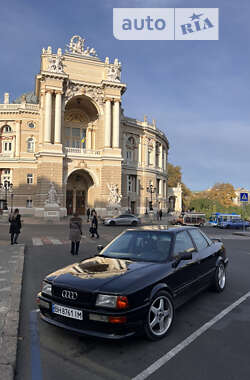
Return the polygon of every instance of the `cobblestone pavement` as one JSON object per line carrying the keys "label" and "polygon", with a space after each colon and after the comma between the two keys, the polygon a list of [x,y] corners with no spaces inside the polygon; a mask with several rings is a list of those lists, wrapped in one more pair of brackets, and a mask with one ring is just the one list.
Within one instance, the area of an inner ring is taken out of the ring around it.
{"label": "cobblestone pavement", "polygon": [[19,319],[19,311],[21,295],[22,278],[24,258],[24,244],[10,246],[9,242],[0,240],[0,380],[13,380],[15,372],[16,355]]}

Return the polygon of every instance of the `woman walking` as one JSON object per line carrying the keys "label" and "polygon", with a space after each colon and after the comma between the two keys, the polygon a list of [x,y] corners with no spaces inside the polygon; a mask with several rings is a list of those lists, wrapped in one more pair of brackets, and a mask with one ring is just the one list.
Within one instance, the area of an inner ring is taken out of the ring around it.
{"label": "woman walking", "polygon": [[11,245],[16,244],[18,244],[17,239],[20,233],[21,227],[22,227],[21,222],[21,216],[19,213],[19,209],[15,209],[13,214],[10,214],[9,218],[10,226],[9,232],[11,235]]}
{"label": "woman walking", "polygon": [[82,220],[78,215],[76,212],[73,216],[74,217],[71,217],[69,226],[70,230],[69,238],[71,241],[71,249],[70,253],[73,255],[78,255],[79,247],[82,234]]}
{"label": "woman walking", "polygon": [[96,234],[96,238],[99,238],[98,229],[98,223],[97,214],[95,210],[93,210],[91,225],[90,232],[91,230],[92,236],[90,237],[94,238],[95,233]]}

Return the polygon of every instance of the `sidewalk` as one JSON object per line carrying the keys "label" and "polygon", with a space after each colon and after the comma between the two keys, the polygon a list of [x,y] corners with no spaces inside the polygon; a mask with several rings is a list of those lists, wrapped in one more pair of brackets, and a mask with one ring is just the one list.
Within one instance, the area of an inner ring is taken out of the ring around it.
{"label": "sidewalk", "polygon": [[22,281],[24,258],[24,251],[25,247],[23,244],[13,245],[9,245],[9,241],[0,240],[0,380],[14,380],[16,362],[18,330],[19,324],[19,314],[21,295]]}

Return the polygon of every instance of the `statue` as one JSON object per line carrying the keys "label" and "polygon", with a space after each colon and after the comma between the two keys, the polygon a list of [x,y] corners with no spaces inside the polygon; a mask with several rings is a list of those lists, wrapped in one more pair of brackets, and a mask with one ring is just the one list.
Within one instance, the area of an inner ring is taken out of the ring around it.
{"label": "statue", "polygon": [[56,205],[58,206],[59,204],[56,190],[54,185],[52,181],[50,184],[50,188],[48,192],[48,196],[46,202],[45,200],[45,205]]}
{"label": "statue", "polygon": [[91,50],[88,46],[87,49],[84,49],[84,45],[85,39],[77,35],[74,35],[71,39],[69,45],[66,45],[66,52],[75,54],[79,55],[92,56],[96,57],[97,55],[97,54],[94,48],[91,48]]}
{"label": "statue", "polygon": [[48,59],[49,64],[48,71],[56,73],[64,73],[63,68],[63,62],[62,64],[63,57],[59,55],[57,55],[56,58],[52,58],[52,57]]}
{"label": "statue", "polygon": [[118,185],[116,184],[110,184],[106,185],[108,186],[110,192],[109,196],[109,200],[108,200],[110,205],[116,205],[120,204],[122,197],[122,196],[119,192]]}
{"label": "statue", "polygon": [[120,82],[121,67],[120,65],[114,66],[116,65],[111,65],[113,66],[110,66],[107,74],[107,78],[109,81]]}

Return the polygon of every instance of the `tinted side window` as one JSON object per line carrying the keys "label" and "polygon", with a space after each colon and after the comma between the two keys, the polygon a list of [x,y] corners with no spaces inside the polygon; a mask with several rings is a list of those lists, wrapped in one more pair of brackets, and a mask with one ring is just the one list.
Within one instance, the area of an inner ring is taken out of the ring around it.
{"label": "tinted side window", "polygon": [[207,241],[204,237],[200,232],[199,230],[190,230],[189,232],[191,235],[196,245],[198,250],[201,250],[207,247],[208,246],[208,242]]}
{"label": "tinted side window", "polygon": [[173,252],[174,256],[178,255],[179,253],[189,249],[194,248],[193,243],[190,237],[186,231],[183,231],[176,234],[176,238],[175,243],[174,250]]}

